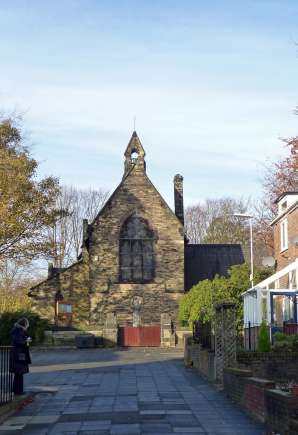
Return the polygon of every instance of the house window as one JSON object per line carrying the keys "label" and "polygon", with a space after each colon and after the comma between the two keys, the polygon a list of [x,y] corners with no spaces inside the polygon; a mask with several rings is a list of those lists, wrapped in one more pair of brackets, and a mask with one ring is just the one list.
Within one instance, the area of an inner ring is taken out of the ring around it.
{"label": "house window", "polygon": [[72,306],[71,304],[63,303],[59,303],[58,308],[59,315],[60,314],[71,314],[72,312]]}
{"label": "house window", "polygon": [[268,309],[267,304],[267,291],[262,291],[261,294],[261,310],[262,320],[268,321],[267,320],[267,316],[268,317],[267,313]]}
{"label": "house window", "polygon": [[287,219],[286,219],[282,221],[280,225],[281,247],[281,251],[288,249],[288,230]]}
{"label": "house window", "polygon": [[125,222],[121,230],[119,245],[119,259],[120,269],[119,277],[121,282],[150,282],[154,277],[154,233],[149,227],[146,221],[135,213]]}
{"label": "house window", "polygon": [[297,271],[295,270],[293,271],[291,271],[290,274],[289,278],[290,282],[290,289],[297,289]]}

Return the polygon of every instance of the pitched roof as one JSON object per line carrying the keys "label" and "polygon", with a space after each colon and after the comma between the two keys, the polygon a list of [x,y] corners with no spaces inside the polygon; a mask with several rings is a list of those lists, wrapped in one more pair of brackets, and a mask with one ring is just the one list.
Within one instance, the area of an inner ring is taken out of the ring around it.
{"label": "pitched roof", "polygon": [[226,277],[231,266],[244,263],[244,258],[241,246],[240,244],[187,244],[185,247],[185,290],[189,290],[192,286],[205,279],[213,279],[217,275]]}
{"label": "pitched roof", "polygon": [[[133,165],[128,172],[124,173],[123,177],[120,183],[113,192],[91,223],[89,227],[92,227],[96,221],[104,212],[108,208],[109,208],[113,199],[124,183],[127,178],[133,173],[134,169]],[[129,155],[132,151],[136,150],[143,156],[145,156],[145,151],[135,130],[134,131],[125,152],[125,156]],[[143,175],[153,188],[159,196],[162,204],[168,209],[173,216],[179,223],[182,227],[183,226],[180,220],[175,213],[167,203],[161,194],[152,182],[145,171],[144,171]]]}
{"label": "pitched roof", "polygon": [[285,196],[292,195],[296,195],[298,194],[298,190],[294,190],[290,191],[286,191],[279,195],[274,202],[276,204]]}

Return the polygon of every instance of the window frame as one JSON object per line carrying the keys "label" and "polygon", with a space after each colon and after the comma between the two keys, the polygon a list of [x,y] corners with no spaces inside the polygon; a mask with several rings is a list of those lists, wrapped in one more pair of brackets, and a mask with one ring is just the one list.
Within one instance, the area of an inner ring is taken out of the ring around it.
{"label": "window frame", "polygon": [[280,224],[280,248],[281,246],[280,252],[282,252],[288,249],[288,222],[287,218],[286,218],[282,220]]}
{"label": "window frame", "polygon": [[[148,223],[148,221],[141,216],[133,215],[126,219],[121,228],[119,239],[119,268],[118,279],[120,283],[130,283],[134,284],[149,283],[154,281],[155,277],[155,254],[154,243],[155,239],[153,231]],[[141,238],[133,237],[134,238],[123,237],[123,232],[126,226],[132,218],[138,218],[147,226],[148,232],[152,234],[152,237]],[[145,243],[147,243],[150,242],[150,251],[151,261],[150,274],[150,278],[146,278],[144,277],[146,269],[144,266],[145,248]],[[123,255],[122,249],[125,241],[129,243],[129,266],[123,266]],[[140,268],[141,274],[140,278],[134,277],[134,270],[137,270],[137,266],[134,266],[134,261],[138,256],[141,263]],[[139,254],[134,254],[133,251],[134,247],[138,244],[141,245],[141,250]],[[130,278],[123,277],[123,269],[130,269]]]}

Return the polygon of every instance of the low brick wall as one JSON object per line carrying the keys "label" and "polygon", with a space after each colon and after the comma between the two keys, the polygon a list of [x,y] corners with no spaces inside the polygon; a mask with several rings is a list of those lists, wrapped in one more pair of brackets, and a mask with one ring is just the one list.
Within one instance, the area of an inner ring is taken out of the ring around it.
{"label": "low brick wall", "polygon": [[248,369],[230,368],[224,369],[224,389],[228,397],[238,404],[252,417],[261,422],[266,424],[268,433],[274,433],[282,435],[298,435],[298,396],[293,396],[288,392],[284,392],[275,388],[275,381],[252,377],[252,371]]}
{"label": "low brick wall", "polygon": [[257,420],[264,423],[266,416],[265,395],[267,390],[275,387],[274,381],[251,377],[251,371],[242,369],[232,368],[224,369],[224,389],[228,397],[229,397],[236,402],[252,416]]}
{"label": "low brick wall", "polygon": [[284,435],[297,434],[298,432],[295,432],[295,427],[298,428],[298,424],[293,419],[298,416],[298,396],[293,396],[289,393],[278,390],[268,390],[265,397],[266,417],[266,422],[268,429],[275,432]]}
{"label": "low brick wall", "polygon": [[290,422],[289,431],[289,435],[297,435],[298,433],[298,419],[291,419]]}
{"label": "low brick wall", "polygon": [[216,377],[215,370],[215,354],[207,349],[201,349],[199,356],[199,360],[198,367],[199,372],[210,381],[215,381],[215,375]]}
{"label": "low brick wall", "polygon": [[286,352],[269,352],[265,353],[255,352],[239,352],[237,355],[237,359],[238,363],[252,370],[253,377],[254,376],[267,379],[272,379],[278,382],[278,381],[293,380],[298,381],[298,353]]}
{"label": "low brick wall", "polygon": [[215,380],[215,354],[207,349],[202,348],[202,345],[193,342],[192,337],[188,337],[185,341],[184,352],[184,361],[186,366],[192,366],[199,371],[199,373],[213,383]]}
{"label": "low brick wall", "polygon": [[239,405],[243,405],[244,401],[244,396],[245,386],[247,382],[247,378],[251,377],[252,375],[251,371],[249,370],[233,368],[228,368],[224,370],[224,389],[228,397],[230,397],[233,401],[238,403]]}
{"label": "low brick wall", "polygon": [[175,332],[176,338],[176,347],[179,348],[183,349],[184,347],[186,337],[192,335],[192,331],[187,328],[186,328],[178,327]]}

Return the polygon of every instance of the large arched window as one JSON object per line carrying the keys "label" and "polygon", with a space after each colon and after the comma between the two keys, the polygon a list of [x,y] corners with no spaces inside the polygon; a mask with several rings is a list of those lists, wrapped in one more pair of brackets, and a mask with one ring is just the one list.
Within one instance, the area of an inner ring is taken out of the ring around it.
{"label": "large arched window", "polygon": [[150,282],[154,277],[154,234],[144,219],[135,214],[133,214],[124,224],[121,231],[119,243],[120,251],[119,253],[120,257],[120,281],[125,282]]}

